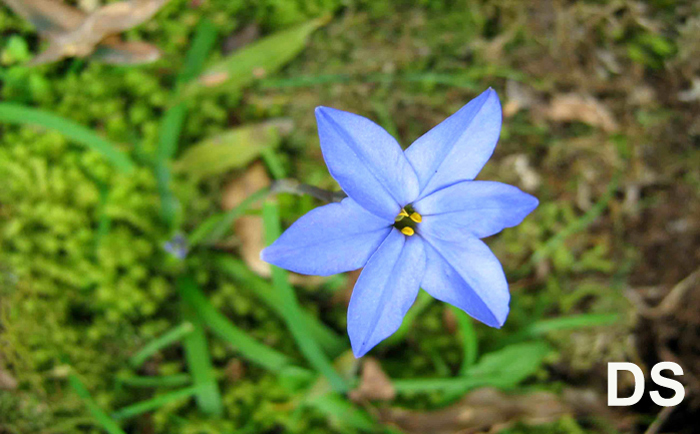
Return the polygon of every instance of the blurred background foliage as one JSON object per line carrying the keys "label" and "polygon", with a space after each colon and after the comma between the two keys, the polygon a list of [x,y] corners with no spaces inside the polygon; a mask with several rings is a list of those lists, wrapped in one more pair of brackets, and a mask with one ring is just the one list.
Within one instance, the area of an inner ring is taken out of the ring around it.
{"label": "blurred background foliage", "polygon": [[[605,362],[627,360],[647,366],[669,358],[682,364],[689,397],[700,392],[699,330],[700,198],[700,8],[696,1],[556,1],[171,0],[153,19],[124,33],[125,39],[153,43],[164,52],[155,64],[112,67],[81,57],[29,68],[26,63],[45,46],[29,23],[0,5],[0,433],[195,433],[508,432],[644,432],[660,409],[647,402],[612,413],[605,406]],[[406,146],[490,85],[498,91],[504,107],[504,126],[497,152],[479,177],[514,184],[540,198],[541,206],[522,224],[486,240],[505,266],[513,295],[511,315],[503,330],[488,329],[422,293],[399,332],[360,362],[348,356],[344,316],[356,273],[325,278],[290,276],[261,264],[258,253],[268,239],[320,202],[282,192],[260,204],[272,179],[289,177],[321,188],[338,189],[322,162],[312,108],[324,104],[372,117]],[[698,402],[689,398],[666,422],[668,431],[692,430]],[[103,4],[96,0],[69,2],[88,13]]]}

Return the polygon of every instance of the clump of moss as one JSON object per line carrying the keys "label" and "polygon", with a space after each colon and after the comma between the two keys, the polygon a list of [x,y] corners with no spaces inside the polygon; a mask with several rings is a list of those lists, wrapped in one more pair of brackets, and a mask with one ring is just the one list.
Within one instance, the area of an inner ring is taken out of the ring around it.
{"label": "clump of moss", "polygon": [[[32,28],[5,8],[0,8],[0,31],[16,33],[1,50],[5,68],[0,93],[3,99],[37,106],[90,127],[119,145],[139,162],[137,170],[127,176],[116,173],[101,156],[72,144],[59,134],[32,127],[0,126],[0,179],[4,180],[0,195],[0,268],[2,272],[2,335],[4,361],[26,392],[1,394],[2,422],[23,432],[37,432],[63,421],[84,417],[73,426],[66,425],[65,432],[75,432],[85,425],[85,408],[64,381],[71,368],[82,377],[100,405],[108,409],[148,398],[150,394],[116,387],[114,372],[124,371],[129,356],[146,343],[180,321],[172,286],[173,269],[162,244],[171,237],[160,220],[160,202],[151,163],[159,132],[160,117],[168,104],[172,79],[190,40],[191,33],[201,17],[208,17],[217,25],[222,37],[253,16],[272,27],[284,15],[286,24],[301,21],[320,11],[299,2],[297,14],[289,16],[273,3],[257,5],[230,1],[206,2],[198,9],[184,6],[190,2],[173,1],[155,20],[129,32],[127,38],[147,38],[165,50],[164,59],[154,65],[132,68],[111,67],[83,60],[71,60],[30,70],[20,65],[28,59],[23,49],[39,50]],[[259,330],[270,342],[285,342],[279,322],[270,322],[271,314],[255,303],[220,276],[203,267],[199,270],[200,281],[225,298],[227,314],[244,322],[271,324]],[[227,112],[240,103],[240,95],[201,96],[187,121],[182,145],[230,127]],[[273,387],[257,387],[259,378],[271,378],[265,373],[251,368],[246,381],[227,391],[232,426],[241,426],[252,417],[269,425],[284,424],[285,415],[238,412],[238,387],[246,391],[249,409],[264,411],[264,402],[280,399],[281,392]],[[213,187],[204,197],[196,187],[177,180],[173,186],[192,222],[217,210],[219,190]],[[216,344],[216,365],[223,367],[232,354],[228,346]],[[185,369],[176,349],[165,355],[177,361],[172,373]],[[158,413],[169,420],[169,408]]]}
{"label": "clump of moss", "polygon": [[[127,358],[146,343],[181,321],[172,279],[180,267],[162,248],[173,235],[161,222],[158,190],[152,167],[163,112],[169,107],[172,87],[197,22],[204,16],[217,25],[220,41],[253,20],[268,32],[341,8],[338,0],[211,0],[204,2],[173,0],[151,21],[126,33],[126,38],[147,40],[164,50],[164,58],[153,65],[126,68],[101,65],[85,60],[70,60],[29,70],[22,64],[41,47],[30,25],[0,6],[0,32],[13,35],[0,43],[1,99],[39,107],[86,125],[117,143],[137,161],[138,169],[128,176],[118,174],[99,156],[54,133],[35,128],[0,125],[0,299],[3,362],[21,384],[17,392],[0,392],[2,423],[18,432],[36,432],[57,427],[68,433],[99,431],[65,381],[71,369],[80,375],[101,407],[109,410],[154,396],[152,391],[125,388],[117,383],[115,374],[133,374]],[[677,44],[672,33],[659,34],[625,22],[615,28],[605,19],[586,27],[588,12],[602,6],[593,1],[589,8],[565,8],[560,14],[582,30],[558,41],[560,48],[542,44],[540,38],[558,18],[551,11],[500,0],[465,9],[455,2],[360,1],[313,38],[310,48],[284,72],[294,86],[264,86],[247,93],[199,95],[193,100],[180,142],[181,148],[234,125],[281,115],[293,117],[296,127],[284,145],[282,160],[289,172],[306,182],[326,188],[335,187],[319,152],[312,113],[315,105],[328,104],[372,117],[407,145],[486,86],[505,87],[506,80],[522,81],[547,96],[574,88],[586,92],[618,95],[620,101],[633,100],[626,89],[651,88],[662,80],[611,74],[603,81],[594,49],[612,50],[621,64],[641,67],[645,71],[661,68],[686,51],[688,44]],[[481,352],[487,352],[534,321],[550,315],[621,310],[612,283],[625,278],[631,267],[620,200],[613,195],[610,207],[589,227],[554,245],[537,265],[530,262],[531,254],[568,227],[575,226],[585,211],[576,204],[577,184],[585,182],[581,168],[597,167],[606,178],[590,187],[600,197],[613,171],[629,172],[630,185],[644,185],[631,169],[645,166],[641,155],[647,153],[664,161],[677,161],[676,153],[634,147],[646,136],[666,139],[663,128],[669,118],[684,126],[679,107],[638,109],[638,124],[626,119],[617,138],[630,138],[623,155],[609,160],[580,152],[573,139],[587,137],[596,149],[610,150],[611,140],[600,140],[593,126],[549,124],[523,111],[507,121],[495,158],[487,165],[485,179],[506,180],[497,167],[502,157],[522,152],[543,176],[537,193],[543,205],[523,224],[487,241],[503,262],[515,292],[508,324],[500,332],[477,326]],[[226,343],[209,339],[227,416],[224,420],[204,420],[191,402],[183,401],[161,408],[133,424],[136,431],[144,426],[156,433],[228,432],[243,427],[255,432],[344,432],[313,409],[292,417],[297,399],[273,375],[247,364],[242,375],[231,376],[226,368],[236,355]],[[450,333],[443,304],[433,303],[420,315],[405,341],[377,350],[388,373],[395,377],[450,376],[458,369],[462,348],[457,333]],[[252,335],[304,363],[283,324],[248,292],[214,269],[210,254],[197,250],[185,261],[215,307]],[[197,185],[175,178],[172,187],[180,203],[184,230],[190,229],[218,209],[221,179]],[[332,285],[298,289],[301,300],[339,332],[345,327],[345,305],[333,301],[333,291],[348,286],[343,283]],[[552,334],[566,364],[584,372],[598,355],[623,357],[605,350],[583,358],[569,342],[590,342],[596,332]],[[152,358],[139,374],[177,374],[187,370],[177,345]],[[280,197],[283,218],[287,224],[318,204],[312,198]],[[542,428],[513,427],[512,432],[575,432],[575,422],[565,420]],[[445,398],[438,394],[403,398],[402,404],[432,409]],[[692,151],[675,135],[668,140],[691,157],[677,164],[693,186]],[[317,85],[295,86],[299,76]],[[666,205],[663,195],[644,200]],[[605,41],[576,39],[590,34]],[[217,49],[211,61],[224,55]]]}

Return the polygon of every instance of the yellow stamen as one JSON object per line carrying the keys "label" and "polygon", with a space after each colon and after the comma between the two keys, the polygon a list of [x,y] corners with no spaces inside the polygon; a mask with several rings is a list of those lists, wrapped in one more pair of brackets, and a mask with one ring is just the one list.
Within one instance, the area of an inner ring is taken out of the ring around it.
{"label": "yellow stamen", "polygon": [[422,217],[419,213],[415,212],[414,212],[410,215],[410,219],[415,222],[418,223],[419,223],[422,221]]}
{"label": "yellow stamen", "polygon": [[406,210],[402,208],[400,213],[399,213],[395,219],[396,222],[400,221],[405,217],[409,217],[409,215]]}
{"label": "yellow stamen", "polygon": [[413,236],[415,232],[411,227],[403,227],[405,228],[401,229],[401,233],[402,233],[407,236]]}

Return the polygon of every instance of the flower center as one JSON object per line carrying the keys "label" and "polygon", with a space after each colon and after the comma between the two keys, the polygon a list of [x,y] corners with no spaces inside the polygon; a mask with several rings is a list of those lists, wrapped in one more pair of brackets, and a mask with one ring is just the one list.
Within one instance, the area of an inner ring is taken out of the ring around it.
{"label": "flower center", "polygon": [[417,224],[422,221],[422,216],[414,210],[411,205],[406,205],[397,216],[395,219],[394,227],[398,229],[402,233],[407,236],[413,236],[417,227]]}

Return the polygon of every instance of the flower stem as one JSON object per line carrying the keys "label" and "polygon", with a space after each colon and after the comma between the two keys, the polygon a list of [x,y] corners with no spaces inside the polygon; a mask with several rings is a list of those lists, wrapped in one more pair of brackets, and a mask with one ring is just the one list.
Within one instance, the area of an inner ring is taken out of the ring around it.
{"label": "flower stem", "polygon": [[334,192],[306,184],[300,183],[294,179],[279,179],[273,183],[271,190],[274,193],[290,193],[298,195],[309,195],[325,202],[339,202],[347,196],[343,191]]}

